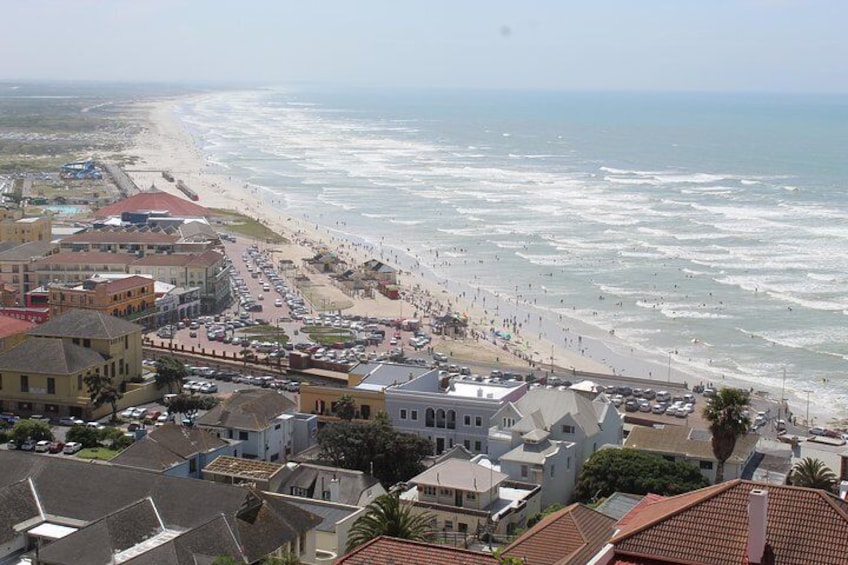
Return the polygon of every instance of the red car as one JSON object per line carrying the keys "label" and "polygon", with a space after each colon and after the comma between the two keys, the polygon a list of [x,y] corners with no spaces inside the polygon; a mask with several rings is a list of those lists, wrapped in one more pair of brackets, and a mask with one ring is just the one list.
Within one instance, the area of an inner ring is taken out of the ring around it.
{"label": "red car", "polygon": [[53,441],[50,445],[48,451],[52,454],[62,453],[65,445],[63,442]]}

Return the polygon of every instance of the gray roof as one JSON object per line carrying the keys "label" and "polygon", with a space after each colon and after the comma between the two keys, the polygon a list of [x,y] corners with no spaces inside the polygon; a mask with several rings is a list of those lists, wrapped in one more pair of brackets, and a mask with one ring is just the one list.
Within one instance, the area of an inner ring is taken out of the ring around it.
{"label": "gray roof", "polygon": [[[220,542],[227,531],[237,541],[227,547],[244,547],[250,563],[321,523],[320,518],[274,497],[249,489],[194,479],[179,478],[103,464],[93,465],[86,462],[50,457],[37,457],[21,452],[0,451],[0,500],[14,500],[17,508],[24,508],[15,516],[27,517],[26,494],[20,483],[31,477],[34,492],[44,513],[56,516],[64,521],[90,523],[82,529],[50,545],[56,559],[44,563],[108,563],[113,549],[120,549],[157,531],[150,509],[155,507],[155,515],[165,528],[184,533],[170,542],[171,548],[160,546],[143,559],[127,562],[190,565],[194,563],[193,550],[207,556],[207,548],[219,556]],[[219,518],[226,520],[214,528],[209,525]],[[106,560],[100,558],[105,547]]]}
{"label": "gray roof", "polygon": [[91,349],[76,345],[61,339],[40,337],[30,337],[16,346],[0,355],[0,371],[21,372],[28,372],[53,375],[71,375],[95,367],[102,366],[105,360],[103,355]]}
{"label": "gray roof", "polygon": [[110,461],[111,464],[147,469],[157,471],[163,471],[180,464],[200,453],[208,454],[229,445],[226,441],[207,431],[199,428],[180,426],[169,422],[163,426],[152,429],[147,435],[132,444]]}
{"label": "gray roof", "polygon": [[18,534],[14,529],[15,525],[40,516],[38,505],[31,483],[27,479],[23,479],[0,490],[0,546],[14,539]]}
{"label": "gray roof", "polygon": [[278,493],[292,495],[294,489],[304,489],[307,493],[307,498],[318,500],[322,499],[323,490],[329,490],[329,486],[332,480],[337,479],[339,484],[339,503],[353,506],[358,505],[361,498],[369,489],[376,488],[380,489],[380,494],[384,492],[377,479],[360,471],[329,467],[307,463],[303,463],[298,465],[290,475],[283,480],[277,489]]}
{"label": "gray roof", "polygon": [[283,414],[293,412],[296,406],[291,400],[273,390],[255,389],[247,389],[236,391],[217,406],[198,419],[196,424],[200,426],[218,427],[245,430],[260,431],[269,427],[276,418]]}
{"label": "gray roof", "polygon": [[512,461],[531,464],[543,464],[548,457],[559,449],[559,445],[546,438],[536,443],[531,443],[523,442],[513,449],[501,456],[501,460]]}
{"label": "gray roof", "polygon": [[370,386],[385,387],[410,380],[410,374],[414,378],[431,371],[431,369],[415,365],[408,365],[385,363],[361,363],[354,367],[350,372],[357,375],[365,375],[362,383]]}
{"label": "gray roof", "polygon": [[411,479],[411,483],[449,488],[473,492],[487,492],[493,487],[508,479],[507,475],[476,463],[457,459],[449,459],[428,469]]}
{"label": "gray roof", "polygon": [[317,530],[325,532],[334,533],[336,529],[335,524],[361,510],[360,507],[318,500],[310,500],[299,497],[279,494],[278,496],[290,504],[320,517],[323,521],[317,526]]}
{"label": "gray roof", "polygon": [[111,340],[141,331],[141,326],[121,319],[92,310],[82,310],[74,309],[35,328],[29,332],[30,335],[48,337],[70,337]]}
{"label": "gray roof", "polygon": [[0,261],[29,261],[29,260],[43,257],[58,249],[58,245],[47,241],[37,241],[20,244],[0,252]]}
{"label": "gray roof", "polygon": [[588,436],[600,431],[597,413],[592,401],[581,394],[568,390],[533,389],[529,391],[523,396],[512,403],[515,408],[523,417],[511,428],[515,431],[526,433],[536,429],[543,429],[547,430],[566,415],[571,414],[576,423]]}
{"label": "gray roof", "polygon": [[615,492],[604,500],[602,503],[595,507],[595,510],[618,521],[631,511],[645,496],[619,492]]}

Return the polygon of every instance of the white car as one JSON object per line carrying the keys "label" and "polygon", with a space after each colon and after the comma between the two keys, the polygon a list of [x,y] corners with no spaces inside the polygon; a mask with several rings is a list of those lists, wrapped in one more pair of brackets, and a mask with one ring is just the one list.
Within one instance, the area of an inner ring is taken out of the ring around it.
{"label": "white car", "polygon": [[63,452],[65,454],[73,454],[79,452],[83,447],[81,443],[77,442],[69,442],[64,445]]}
{"label": "white car", "polygon": [[129,407],[122,412],[120,413],[120,417],[127,419],[129,419],[135,417],[135,412],[136,408],[134,407]]}
{"label": "white car", "polygon": [[157,423],[162,423],[173,422],[174,420],[174,414],[172,414],[167,412],[162,414],[157,418]]}
{"label": "white car", "polygon": [[280,299],[276,299],[274,303],[274,306],[277,307],[282,307],[283,305],[283,301]]}
{"label": "white car", "polygon": [[210,382],[206,382],[201,385],[199,392],[209,394],[218,392],[218,388],[216,384]]}
{"label": "white car", "polygon": [[51,444],[51,442],[47,440],[42,440],[37,442],[35,446],[34,451],[40,453],[44,453],[48,452]]}
{"label": "white car", "polygon": [[91,429],[100,430],[101,430],[105,428],[105,426],[99,422],[94,421],[90,421],[85,424],[86,427]]}
{"label": "white car", "polygon": [[143,419],[147,414],[148,410],[145,408],[135,408],[133,417],[137,419]]}

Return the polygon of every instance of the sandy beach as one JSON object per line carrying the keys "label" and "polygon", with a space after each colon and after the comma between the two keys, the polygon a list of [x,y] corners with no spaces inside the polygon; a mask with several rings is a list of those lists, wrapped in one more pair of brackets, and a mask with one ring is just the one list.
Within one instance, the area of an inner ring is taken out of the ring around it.
{"label": "sandy beach", "polygon": [[[277,258],[291,260],[297,265],[323,248],[335,251],[351,265],[357,265],[375,257],[400,270],[399,282],[404,290],[404,300],[390,300],[378,294],[373,298],[350,298],[325,280],[320,283],[325,304],[340,305],[345,313],[384,317],[427,318],[447,312],[457,312],[468,316],[471,337],[450,344],[452,352],[458,357],[525,370],[532,366],[542,371],[553,366],[562,372],[577,370],[657,380],[657,389],[670,382],[698,384],[698,378],[681,372],[674,366],[674,352],[670,352],[667,364],[650,363],[615,342],[614,335],[605,340],[591,337],[593,330],[561,315],[557,321],[543,316],[532,305],[511,297],[497,296],[455,281],[441,279],[428,268],[425,259],[401,252],[403,235],[391,246],[362,240],[344,232],[344,226],[332,225],[331,219],[318,211],[309,218],[289,215],[274,194],[226,175],[226,171],[204,157],[190,134],[172,113],[179,100],[142,103],[135,110],[147,114],[147,128],[135,139],[135,146],[126,153],[139,159],[131,169],[167,170],[199,194],[199,203],[207,207],[233,210],[259,220],[291,242],[271,247]],[[159,172],[128,172],[139,187],[145,190],[151,186],[182,196],[172,183],[166,182]],[[816,416],[823,422],[833,416],[825,407],[816,407]],[[500,339],[493,331],[507,329],[511,335],[509,340]],[[791,406],[802,415],[804,406]],[[779,398],[779,391],[771,391],[772,398]],[[729,381],[714,384],[740,385]],[[312,217],[320,217],[318,223],[312,222]]]}

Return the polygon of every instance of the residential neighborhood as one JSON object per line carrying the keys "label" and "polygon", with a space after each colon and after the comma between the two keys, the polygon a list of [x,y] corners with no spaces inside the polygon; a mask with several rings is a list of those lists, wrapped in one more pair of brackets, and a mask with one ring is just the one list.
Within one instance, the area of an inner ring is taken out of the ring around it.
{"label": "residential neighborhood", "polygon": [[[347,315],[332,306],[349,292],[364,300],[397,300],[398,271],[376,259],[354,267],[326,247],[305,256],[299,266],[255,241],[236,241],[204,207],[152,189],[100,209],[92,225],[51,232],[53,221],[20,221],[11,210],[0,231],[0,276],[4,285],[0,312],[0,431],[7,443],[1,453],[1,563],[212,563],[223,557],[250,564],[283,557],[303,564],[496,563],[504,557],[529,565],[841,563],[848,526],[848,447],[838,434],[787,425],[779,410],[739,389],[666,382],[664,389],[648,381],[580,371],[534,370],[453,354],[471,340],[463,316],[448,312],[406,318]],[[636,452],[692,479],[690,490],[679,493],[635,469],[598,471],[598,460]],[[732,449],[722,458],[714,451],[714,407],[735,417]],[[401,516],[411,524],[407,538],[365,528],[388,516]],[[586,484],[602,486],[586,495]]]}

